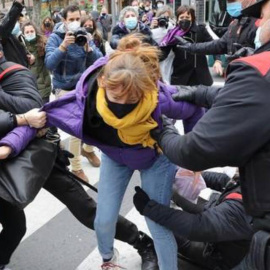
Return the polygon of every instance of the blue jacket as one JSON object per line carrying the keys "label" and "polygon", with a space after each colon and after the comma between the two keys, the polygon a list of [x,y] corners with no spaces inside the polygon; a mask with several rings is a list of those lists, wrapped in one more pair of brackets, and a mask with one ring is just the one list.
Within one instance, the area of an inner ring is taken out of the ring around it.
{"label": "blue jacket", "polygon": [[57,24],[47,43],[46,48],[45,64],[48,69],[53,72],[53,89],[59,88],[67,90],[71,90],[75,89],[76,84],[83,72],[99,58],[102,57],[102,53],[97,49],[92,41],[88,44],[92,47],[93,51],[88,53],[84,51],[84,47],[79,46],[76,44],[68,45],[67,52],[63,52],[58,48],[63,41],[65,36],[65,27],[63,23]]}

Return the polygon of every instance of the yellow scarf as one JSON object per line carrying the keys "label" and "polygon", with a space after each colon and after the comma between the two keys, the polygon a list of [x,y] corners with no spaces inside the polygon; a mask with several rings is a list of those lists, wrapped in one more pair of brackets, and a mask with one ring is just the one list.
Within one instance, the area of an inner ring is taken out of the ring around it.
{"label": "yellow scarf", "polygon": [[156,142],[150,135],[150,130],[151,130],[158,126],[157,122],[151,117],[152,112],[153,112],[157,105],[158,99],[158,93],[157,88],[153,91],[146,92],[134,110],[121,119],[119,119],[109,110],[107,102],[105,98],[105,91],[103,88],[99,88],[97,93],[96,100],[96,105],[98,113],[100,114],[106,124],[107,124],[118,130],[118,135],[122,142],[131,145],[141,144],[145,147],[149,147],[153,148]]}

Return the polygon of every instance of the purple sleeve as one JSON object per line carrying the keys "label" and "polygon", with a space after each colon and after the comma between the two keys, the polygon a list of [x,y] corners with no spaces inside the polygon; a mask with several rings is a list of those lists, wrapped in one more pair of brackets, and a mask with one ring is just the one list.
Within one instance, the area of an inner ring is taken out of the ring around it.
{"label": "purple sleeve", "polygon": [[172,99],[172,94],[177,92],[177,90],[175,86],[166,85],[161,83],[159,83],[159,87],[160,93],[159,103],[161,108],[161,113],[166,115],[168,117],[174,119],[179,119],[183,120],[184,129],[185,133],[186,133],[190,132],[198,121],[203,115],[205,110],[201,108],[187,102],[183,102],[179,101],[177,102]]}
{"label": "purple sleeve", "polygon": [[21,126],[14,129],[10,132],[4,137],[0,140],[0,146],[9,146],[12,148],[12,152],[10,156],[11,157],[17,156],[22,150],[24,150],[31,140],[35,137],[36,133],[36,129],[32,128],[28,126]]}
{"label": "purple sleeve", "polygon": [[[76,91],[71,91],[69,93],[59,99],[48,103],[43,106],[41,110],[45,111],[47,116],[47,120],[46,127],[55,126],[68,133],[75,137],[82,138],[82,130],[81,126],[83,115],[83,107],[84,101],[81,96],[81,102],[76,102]],[[12,147],[12,152],[11,156],[15,156],[25,149],[29,142],[36,136],[37,130],[28,126],[22,126],[14,129],[10,132],[4,137],[0,141],[0,146],[6,145]]]}

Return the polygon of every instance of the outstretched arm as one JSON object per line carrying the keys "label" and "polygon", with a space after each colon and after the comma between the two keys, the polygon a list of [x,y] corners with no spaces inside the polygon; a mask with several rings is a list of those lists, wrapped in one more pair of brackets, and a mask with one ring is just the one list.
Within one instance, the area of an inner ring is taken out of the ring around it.
{"label": "outstretched arm", "polygon": [[14,1],[12,6],[8,13],[4,16],[5,15],[1,14],[3,17],[1,20],[0,27],[0,36],[3,38],[7,38],[11,33],[24,7],[23,1],[21,0],[16,0],[18,1]]}
{"label": "outstretched arm", "polygon": [[[164,130],[158,140],[160,146],[167,157],[174,163],[182,167],[195,171],[199,171],[214,167],[225,166],[231,166],[236,167],[241,166],[246,163],[253,154],[269,141],[270,126],[264,123],[268,123],[266,111],[269,111],[269,106],[266,101],[270,96],[268,83],[261,80],[256,70],[250,67],[235,63],[233,67],[237,72],[232,72],[228,77],[225,85],[219,93],[212,107],[198,122],[191,132],[183,136],[176,133]],[[260,87],[258,87],[258,80],[260,80]],[[254,130],[261,130],[255,133]]]}

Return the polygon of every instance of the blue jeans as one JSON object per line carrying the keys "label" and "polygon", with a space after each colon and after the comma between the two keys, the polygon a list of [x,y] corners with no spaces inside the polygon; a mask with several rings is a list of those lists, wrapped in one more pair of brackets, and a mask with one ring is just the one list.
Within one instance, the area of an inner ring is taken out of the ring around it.
{"label": "blue jeans", "polygon": [[[94,224],[95,229],[97,236],[99,250],[103,259],[110,259],[113,254],[113,246],[116,224],[122,201],[128,184],[134,171],[131,169],[114,161],[104,154],[103,153],[101,165],[100,178],[98,189],[98,198],[96,218]],[[175,173],[175,167],[164,155],[160,155],[154,164],[150,168],[140,171],[143,191],[146,191],[150,198],[165,205],[169,205],[172,191],[172,183]],[[177,247],[175,239],[171,231],[170,231],[147,218],[146,221],[154,241],[154,243],[158,258],[160,270],[177,270]]]}

